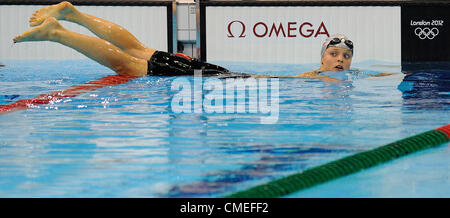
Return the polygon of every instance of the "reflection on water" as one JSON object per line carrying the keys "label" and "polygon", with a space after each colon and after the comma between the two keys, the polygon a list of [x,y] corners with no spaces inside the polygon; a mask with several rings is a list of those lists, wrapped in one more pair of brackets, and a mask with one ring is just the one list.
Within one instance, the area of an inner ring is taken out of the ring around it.
{"label": "reflection on water", "polygon": [[404,79],[398,87],[398,89],[402,91],[403,95],[402,96],[404,100],[404,106],[408,108],[425,109],[446,109],[450,104],[450,70],[422,70],[420,71],[412,72],[407,74]]}
{"label": "reflection on water", "polygon": [[[448,77],[434,77],[422,74],[405,76],[401,74],[380,78],[359,78],[332,83],[308,79],[279,79],[279,118],[276,124],[265,125],[260,123],[261,114],[193,113],[174,113],[171,109],[171,100],[175,93],[171,88],[172,77],[142,77],[125,84],[107,87],[87,93],[25,110],[12,113],[0,117],[0,196],[5,197],[218,197],[321,164],[357,152],[366,150],[445,124],[448,111]],[[36,63],[18,65],[8,64],[2,72],[5,80],[0,81],[0,99],[2,104],[50,92],[99,78],[103,69],[96,65],[68,63],[81,68],[61,66],[57,62],[47,64],[48,69],[65,69],[56,71],[31,67]],[[37,78],[37,70],[44,73]]]}
{"label": "reflection on water", "polygon": [[[174,185],[166,194],[159,195],[159,197],[214,197],[241,190],[241,185],[249,186],[266,182],[284,175],[297,172],[318,164],[314,160],[318,158],[323,159],[327,157],[331,159],[351,153],[357,152],[346,145],[308,144],[288,144],[284,145],[276,144],[251,144],[239,145],[224,145],[225,154],[232,155],[241,155],[241,156],[258,154],[258,159],[249,161],[241,161],[239,169],[222,170],[214,171],[205,173],[200,181],[183,184]],[[273,174],[277,172],[277,177]]]}

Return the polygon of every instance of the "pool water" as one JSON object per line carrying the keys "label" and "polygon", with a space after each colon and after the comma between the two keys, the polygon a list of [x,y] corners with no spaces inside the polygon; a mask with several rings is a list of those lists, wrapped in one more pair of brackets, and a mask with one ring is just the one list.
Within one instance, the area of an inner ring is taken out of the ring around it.
{"label": "pool water", "polygon": [[[57,100],[45,105],[37,105],[28,109],[0,115],[0,197],[220,197],[349,155],[370,149],[450,123],[450,71],[445,69],[420,70],[405,76],[395,64],[371,61],[354,65],[363,70],[357,75],[348,72],[332,75],[344,81],[336,83],[309,79],[279,78],[279,114],[274,124],[261,124],[262,113],[175,113],[171,103],[177,92],[172,86],[177,77],[142,77],[120,85],[108,86],[73,97]],[[357,197],[361,196],[374,197],[417,197],[450,196],[449,181],[448,144],[400,159],[392,165],[386,164],[378,168],[350,176],[288,197]],[[110,70],[89,60],[65,61],[2,61],[6,66],[0,68],[0,104],[10,104],[17,101],[60,90],[113,74]],[[235,71],[279,75],[291,75],[316,68],[316,65],[302,65],[242,63],[219,63]],[[384,71],[395,72],[390,77],[367,77],[368,73],[375,74]],[[375,189],[376,185],[401,188]],[[193,77],[182,77],[183,81],[195,82]],[[347,192],[358,185],[359,192]],[[401,186],[407,179],[409,186]],[[388,177],[393,179],[376,182]]]}

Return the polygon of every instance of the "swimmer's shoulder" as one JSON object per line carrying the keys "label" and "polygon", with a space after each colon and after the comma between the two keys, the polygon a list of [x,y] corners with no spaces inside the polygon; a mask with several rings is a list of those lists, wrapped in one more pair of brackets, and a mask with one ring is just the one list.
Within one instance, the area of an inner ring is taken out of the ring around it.
{"label": "swimmer's shoulder", "polygon": [[316,77],[320,75],[321,71],[317,70],[313,70],[313,71],[306,72],[293,76],[296,77],[302,77],[311,78]]}

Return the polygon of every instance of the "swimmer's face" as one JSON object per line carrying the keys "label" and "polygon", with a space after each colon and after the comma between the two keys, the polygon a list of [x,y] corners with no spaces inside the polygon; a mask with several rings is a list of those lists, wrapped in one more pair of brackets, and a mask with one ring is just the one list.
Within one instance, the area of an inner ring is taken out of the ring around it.
{"label": "swimmer's face", "polygon": [[344,48],[334,47],[329,47],[324,53],[324,54],[321,60],[321,64],[320,71],[339,71],[348,70],[350,67],[352,59],[352,51],[349,50]]}

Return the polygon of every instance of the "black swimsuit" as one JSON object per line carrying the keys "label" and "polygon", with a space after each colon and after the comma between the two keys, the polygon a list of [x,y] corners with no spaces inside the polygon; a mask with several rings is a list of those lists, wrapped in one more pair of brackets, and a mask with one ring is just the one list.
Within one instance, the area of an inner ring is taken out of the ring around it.
{"label": "black swimsuit", "polygon": [[220,66],[199,61],[198,59],[188,59],[180,56],[165,52],[161,51],[156,51],[152,56],[148,62],[148,68],[147,75],[160,76],[190,76],[194,75],[194,70],[202,70],[202,76],[216,76],[229,78],[232,77],[250,77],[250,75],[241,73],[234,73]]}

